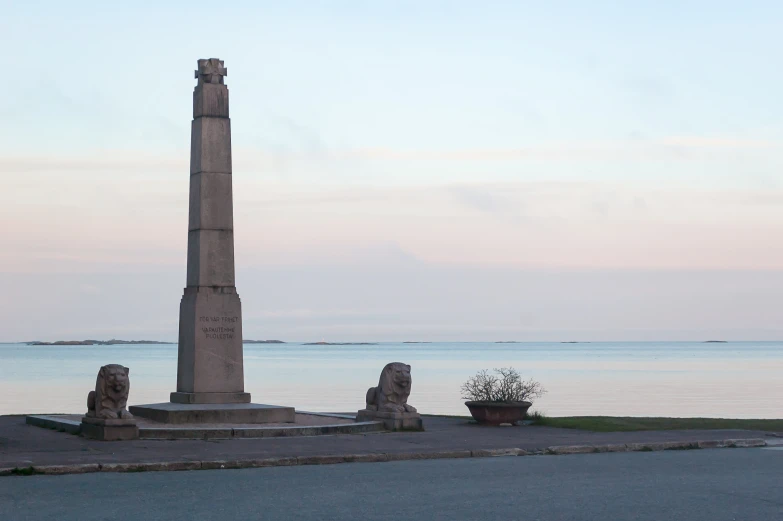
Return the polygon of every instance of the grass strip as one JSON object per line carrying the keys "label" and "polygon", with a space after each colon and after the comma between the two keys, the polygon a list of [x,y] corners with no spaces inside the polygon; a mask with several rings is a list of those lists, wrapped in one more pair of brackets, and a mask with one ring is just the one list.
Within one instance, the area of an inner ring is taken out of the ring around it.
{"label": "grass strip", "polygon": [[698,418],[636,417],[585,416],[563,417],[548,417],[538,413],[534,413],[528,418],[533,421],[533,426],[543,426],[583,430],[597,432],[616,432],[674,430],[731,430],[735,429],[761,431],[783,432],[783,419],[746,419]]}

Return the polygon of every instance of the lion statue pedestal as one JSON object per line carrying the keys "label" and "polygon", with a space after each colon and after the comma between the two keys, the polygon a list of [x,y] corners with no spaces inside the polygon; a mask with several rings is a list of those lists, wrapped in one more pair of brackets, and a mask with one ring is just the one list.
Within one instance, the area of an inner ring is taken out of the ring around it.
{"label": "lion statue pedestal", "polygon": [[411,367],[406,364],[395,362],[386,365],[381,374],[378,386],[369,389],[366,396],[366,408],[358,411],[356,421],[382,421],[386,429],[391,431],[410,430],[420,431],[424,430],[421,418],[416,409],[407,403],[411,388],[412,381],[410,373]]}
{"label": "lion statue pedestal", "polygon": [[127,409],[127,402],[129,391],[129,368],[116,364],[102,366],[97,377],[95,390],[89,392],[87,402],[88,410],[81,423],[81,434],[88,438],[109,441],[139,439],[139,430],[135,419]]}

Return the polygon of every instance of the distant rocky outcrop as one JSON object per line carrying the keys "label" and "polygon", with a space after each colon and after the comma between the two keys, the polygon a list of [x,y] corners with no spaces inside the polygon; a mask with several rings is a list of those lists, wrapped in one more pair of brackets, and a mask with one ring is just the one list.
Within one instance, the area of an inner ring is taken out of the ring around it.
{"label": "distant rocky outcrop", "polygon": [[[88,339],[86,340],[60,340],[52,342],[36,341],[31,341],[25,342],[26,345],[37,346],[82,345],[123,345],[146,344],[176,344],[176,342],[167,342],[147,340],[127,340],[113,339],[104,341],[100,340]],[[250,344],[283,344],[286,342],[279,340],[243,340],[243,343]]]}
{"label": "distant rocky outcrop", "polygon": [[122,345],[145,344],[175,344],[175,342],[166,342],[147,340],[125,340],[113,339],[105,341],[89,339],[85,340],[60,340],[52,342],[34,341],[24,343],[33,346],[84,345]]}
{"label": "distant rocky outcrop", "polygon": [[322,342],[305,343],[302,345],[317,345],[336,346],[359,345],[379,345],[376,343],[361,342],[351,343],[335,343],[320,341]]}

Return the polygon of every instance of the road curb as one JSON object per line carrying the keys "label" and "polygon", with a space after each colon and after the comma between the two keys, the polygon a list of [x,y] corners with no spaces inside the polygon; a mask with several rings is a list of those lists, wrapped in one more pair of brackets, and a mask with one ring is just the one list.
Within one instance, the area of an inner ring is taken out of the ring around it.
{"label": "road curb", "polygon": [[722,448],[746,448],[763,447],[767,445],[765,440],[760,438],[744,439],[708,440],[701,441],[675,442],[633,443],[626,444],[592,445],[554,446],[545,448],[544,454],[557,455],[593,453],[618,452],[659,451]]}
{"label": "road curb", "polygon": [[462,450],[394,453],[370,453],[339,455],[328,455],[230,460],[185,461],[90,464],[50,465],[0,468],[0,476],[19,475],[57,475],[102,472],[145,472],[232,469],[313,465],[325,465],[345,463],[380,462],[441,459],[500,457],[538,455],[562,455],[619,452],[648,452],[657,451],[726,448],[746,448],[763,447],[767,445],[766,440],[759,438],[710,440],[681,442],[661,442],[597,445],[581,445],[553,446],[537,450],[527,450],[518,448]]}

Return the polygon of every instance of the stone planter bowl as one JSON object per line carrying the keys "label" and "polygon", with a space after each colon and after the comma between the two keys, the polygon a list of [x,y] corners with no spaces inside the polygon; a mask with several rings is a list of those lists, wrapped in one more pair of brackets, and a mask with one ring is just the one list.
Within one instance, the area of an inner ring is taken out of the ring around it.
{"label": "stone planter bowl", "polygon": [[524,419],[528,410],[533,403],[525,401],[507,403],[473,401],[468,401],[464,403],[469,409],[471,414],[476,421],[481,424],[498,425],[506,423],[513,424]]}

